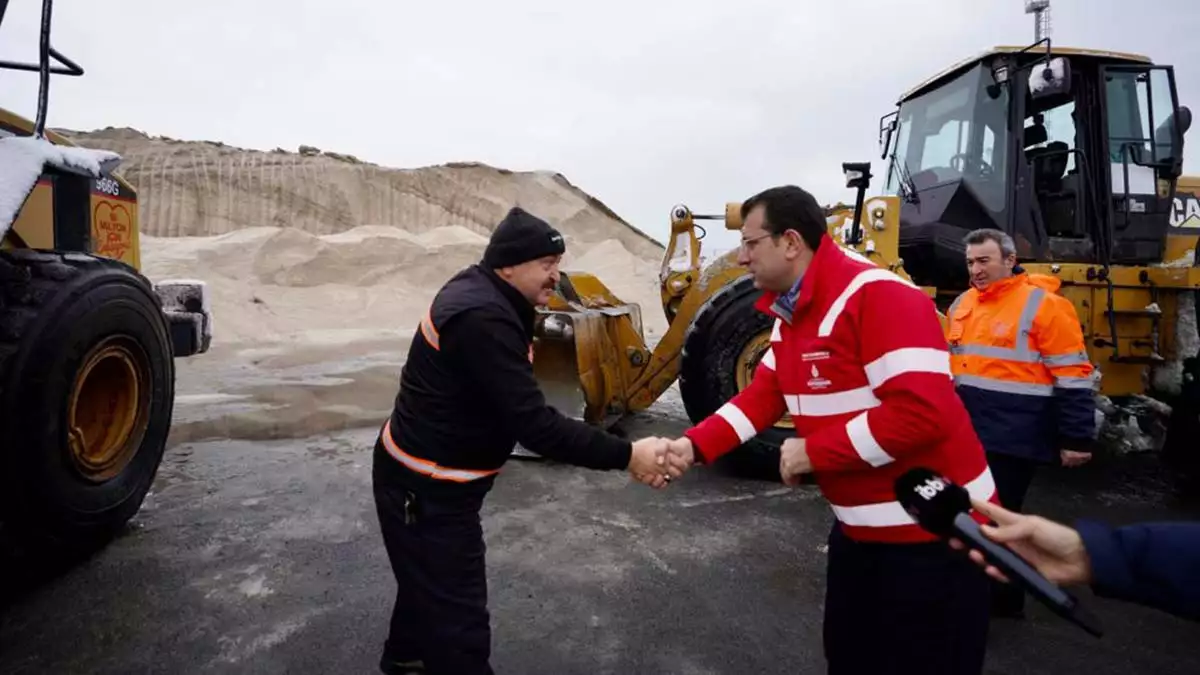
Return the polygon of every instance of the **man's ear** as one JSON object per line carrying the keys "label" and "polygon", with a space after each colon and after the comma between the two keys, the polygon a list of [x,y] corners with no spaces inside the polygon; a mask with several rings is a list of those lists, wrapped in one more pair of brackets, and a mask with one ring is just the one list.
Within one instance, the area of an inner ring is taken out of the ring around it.
{"label": "man's ear", "polygon": [[784,243],[789,246],[788,253],[788,257],[793,259],[803,254],[807,247],[799,233],[794,230],[786,230],[783,235]]}

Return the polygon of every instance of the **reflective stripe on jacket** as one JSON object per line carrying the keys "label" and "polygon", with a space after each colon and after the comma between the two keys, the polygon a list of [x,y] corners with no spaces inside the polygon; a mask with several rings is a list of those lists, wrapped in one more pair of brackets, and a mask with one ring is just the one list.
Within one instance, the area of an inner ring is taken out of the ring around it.
{"label": "reflective stripe on jacket", "polygon": [[499,469],[479,470],[459,469],[441,466],[434,462],[417,457],[406,452],[396,444],[391,429],[391,422],[390,417],[385,423],[380,436],[385,448],[392,457],[413,471],[433,479],[457,482],[466,482],[490,477],[499,473]]}
{"label": "reflective stripe on jacket", "polygon": [[1071,302],[1056,292],[1061,284],[1055,276],[1027,274],[1019,270],[1013,276],[994,283],[981,292],[973,288],[960,295],[949,309],[946,335],[952,355],[953,379],[986,450],[1054,463],[1060,449],[1090,450],[1095,427],[1095,395],[1098,373],[1089,361],[1079,319]]}
{"label": "reflective stripe on jacket", "polygon": [[856,540],[887,542],[931,541],[936,538],[917,524],[896,499],[895,480],[913,467],[926,467],[963,486],[978,499],[996,501],[995,484],[969,417],[952,384],[948,349],[934,304],[926,294],[902,278],[841,247],[826,234],[806,272],[792,312],[778,303],[776,293],[764,293],[755,307],[775,319],[769,346],[748,387],[686,433],[702,460],[709,462],[734,449],[789,413],[799,437],[804,439],[817,483],[846,535]]}

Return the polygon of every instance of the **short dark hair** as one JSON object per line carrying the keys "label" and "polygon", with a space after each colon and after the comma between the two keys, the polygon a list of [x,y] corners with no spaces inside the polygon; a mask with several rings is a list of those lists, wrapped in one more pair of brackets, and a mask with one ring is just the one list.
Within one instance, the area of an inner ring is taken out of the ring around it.
{"label": "short dark hair", "polygon": [[812,195],[798,186],[786,185],[766,189],[743,202],[741,209],[743,223],[750,212],[759,205],[763,206],[765,211],[764,228],[773,235],[778,236],[789,230],[795,230],[810,249],[816,251],[827,230],[826,219],[823,210]]}

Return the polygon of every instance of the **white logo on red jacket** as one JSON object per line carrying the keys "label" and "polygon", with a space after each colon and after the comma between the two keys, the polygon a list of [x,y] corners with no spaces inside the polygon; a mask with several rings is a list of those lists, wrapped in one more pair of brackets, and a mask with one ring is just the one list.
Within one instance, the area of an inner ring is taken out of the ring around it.
{"label": "white logo on red jacket", "polygon": [[815,364],[811,367],[811,371],[812,378],[807,382],[809,389],[823,389],[831,386],[832,382],[829,380],[821,376],[819,371]]}

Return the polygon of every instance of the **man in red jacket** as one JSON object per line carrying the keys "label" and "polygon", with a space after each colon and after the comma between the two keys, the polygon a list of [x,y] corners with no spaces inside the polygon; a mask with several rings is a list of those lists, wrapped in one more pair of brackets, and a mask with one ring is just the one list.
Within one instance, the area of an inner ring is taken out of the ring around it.
{"label": "man in red jacket", "polygon": [[770,346],[748,387],[670,445],[682,469],[694,462],[708,463],[739,446],[789,413],[799,433],[781,449],[781,477],[791,486],[810,471],[833,511],[834,523],[829,538],[823,644],[831,673],[900,673],[974,674],[982,671],[989,618],[989,580],[963,556],[918,526],[895,499],[894,480],[912,467],[923,466],[943,474],[981,500],[995,501],[995,488],[981,445],[951,380],[949,351],[932,300],[913,284],[842,247],[826,233],[826,219],[813,196],[796,186],[770,188],[745,202],[739,263],[746,266],[763,293],[756,307],[775,319]]}

